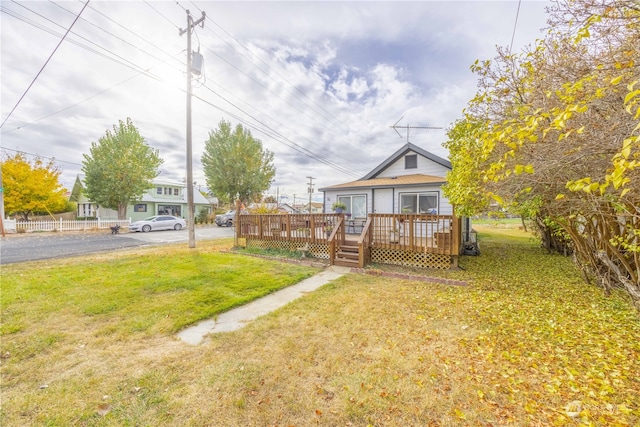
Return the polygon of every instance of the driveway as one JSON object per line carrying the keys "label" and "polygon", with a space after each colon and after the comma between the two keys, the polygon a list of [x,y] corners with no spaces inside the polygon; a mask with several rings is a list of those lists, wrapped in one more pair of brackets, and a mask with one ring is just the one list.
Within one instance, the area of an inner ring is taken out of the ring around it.
{"label": "driveway", "polygon": [[[104,252],[131,247],[189,242],[188,230],[184,229],[179,231],[170,230],[145,233],[132,233],[124,232],[113,236],[108,230],[97,232],[30,233],[24,234],[9,234],[1,240],[0,253],[0,264],[5,264],[82,255],[94,252]],[[235,229],[224,227],[211,226],[207,227],[195,227],[196,247],[199,240],[206,240],[233,237]]]}

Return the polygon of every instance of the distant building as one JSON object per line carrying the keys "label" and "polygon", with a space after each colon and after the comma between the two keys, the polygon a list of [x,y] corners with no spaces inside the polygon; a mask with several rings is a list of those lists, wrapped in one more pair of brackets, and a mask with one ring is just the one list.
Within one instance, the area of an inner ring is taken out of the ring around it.
{"label": "distant building", "polygon": [[[141,200],[130,204],[127,208],[126,216],[134,221],[156,215],[172,215],[183,218],[187,217],[188,210],[186,185],[157,180],[153,180],[153,187],[143,194]],[[82,176],[78,175],[74,184],[69,200],[77,203],[77,217],[117,218],[117,211],[99,206],[84,195]],[[211,203],[198,191],[194,191],[194,199],[195,215],[203,208],[211,213]]]}

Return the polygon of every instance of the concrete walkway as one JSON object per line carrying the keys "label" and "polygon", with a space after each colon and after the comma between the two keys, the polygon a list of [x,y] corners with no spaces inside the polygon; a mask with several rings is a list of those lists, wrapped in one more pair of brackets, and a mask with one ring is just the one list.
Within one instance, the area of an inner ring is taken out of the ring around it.
{"label": "concrete walkway", "polygon": [[207,320],[185,329],[178,333],[178,337],[185,342],[194,345],[204,342],[206,334],[233,331],[241,328],[250,321],[269,313],[310,292],[342,276],[350,271],[348,267],[331,266],[319,273],[294,285],[285,288],[242,306],[220,314],[216,320]]}

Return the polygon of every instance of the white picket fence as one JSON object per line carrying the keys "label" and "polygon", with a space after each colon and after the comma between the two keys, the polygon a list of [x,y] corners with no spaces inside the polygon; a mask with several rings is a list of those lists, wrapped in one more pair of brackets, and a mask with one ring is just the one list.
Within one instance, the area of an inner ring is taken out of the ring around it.
{"label": "white picket fence", "polygon": [[126,220],[108,219],[98,219],[92,220],[65,220],[61,219],[57,220],[39,221],[7,221],[4,226],[10,230],[18,232],[32,232],[55,231],[87,231],[101,229],[108,229],[113,226],[119,225],[124,228],[129,226],[131,222],[131,218]]}

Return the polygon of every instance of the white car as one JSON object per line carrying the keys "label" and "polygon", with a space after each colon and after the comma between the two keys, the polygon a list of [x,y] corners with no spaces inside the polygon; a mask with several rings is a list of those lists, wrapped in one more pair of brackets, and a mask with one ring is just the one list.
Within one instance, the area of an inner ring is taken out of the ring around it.
{"label": "white car", "polygon": [[129,231],[139,232],[138,231],[146,232],[160,230],[167,230],[171,229],[176,230],[180,230],[187,225],[186,224],[185,220],[174,216],[166,215],[158,215],[134,222],[129,225]]}

